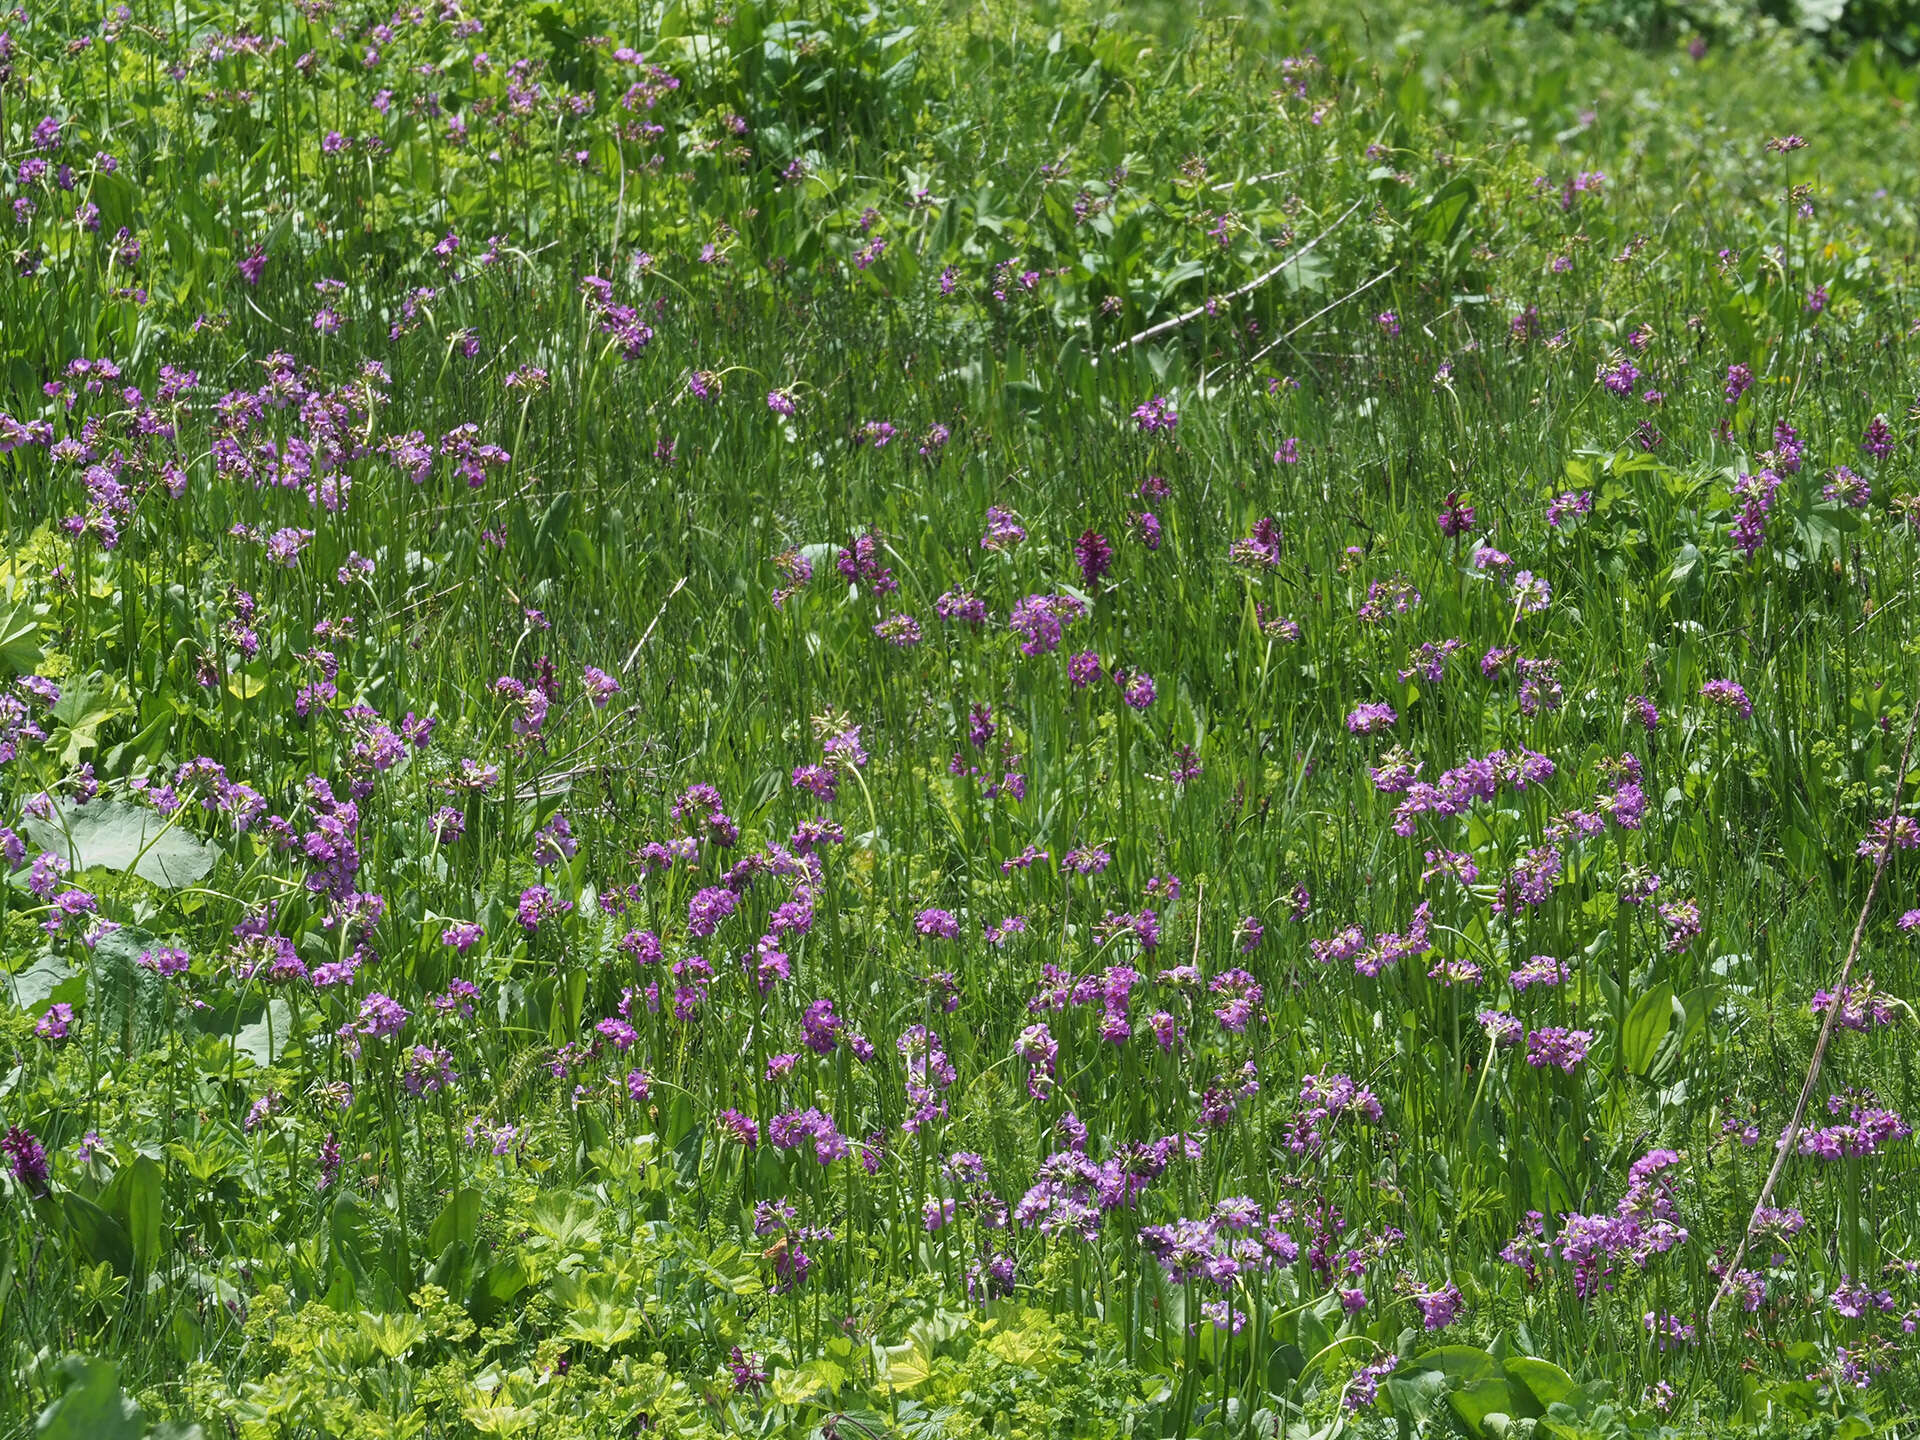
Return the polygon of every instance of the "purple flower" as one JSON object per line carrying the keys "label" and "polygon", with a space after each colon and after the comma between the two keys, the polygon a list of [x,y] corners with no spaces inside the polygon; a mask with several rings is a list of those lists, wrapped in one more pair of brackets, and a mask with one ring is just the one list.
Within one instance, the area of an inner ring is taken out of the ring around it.
{"label": "purple flower", "polygon": [[1586,1057],[1594,1037],[1593,1032],[1554,1026],[1531,1031],[1527,1038],[1527,1063],[1536,1068],[1554,1066],[1570,1074]]}
{"label": "purple flower", "polygon": [[1743,687],[1729,679],[1715,679],[1704,683],[1699,691],[1701,698],[1721,708],[1735,710],[1742,719],[1751,718],[1753,706]]}
{"label": "purple flower", "polygon": [[361,1005],[357,1029],[359,1033],[377,1039],[390,1038],[398,1033],[409,1017],[409,1012],[397,1002],[377,991],[365,997]]}
{"label": "purple flower", "polygon": [[1065,625],[1084,617],[1087,609],[1083,602],[1065,594],[1045,595],[1034,594],[1015,604],[1007,625],[1021,638],[1019,648],[1022,654],[1035,657],[1050,653],[1060,646]]}
{"label": "purple flower", "polygon": [[1522,614],[1538,613],[1548,608],[1551,600],[1551,589],[1544,577],[1536,577],[1531,571],[1521,570],[1515,574],[1512,583],[1513,595],[1517,613]]}
{"label": "purple flower", "polygon": [[1132,413],[1140,432],[1146,434],[1165,432],[1170,435],[1177,427],[1180,419],[1168,397],[1156,395],[1136,408]]}
{"label": "purple flower", "polygon": [[1658,906],[1659,916],[1668,929],[1667,950],[1676,953],[1686,949],[1701,932],[1702,922],[1698,904],[1691,900],[1683,900],[1668,904]]}
{"label": "purple flower", "polygon": [[4,1154],[13,1177],[31,1196],[46,1196],[49,1188],[49,1166],[46,1151],[36,1136],[18,1125],[10,1126],[0,1144],[0,1152]]}
{"label": "purple flower", "polygon": [[1414,1289],[1413,1298],[1420,1311],[1425,1329],[1430,1331],[1444,1328],[1455,1320],[1463,1306],[1463,1297],[1455,1285],[1449,1282],[1436,1290]]}
{"label": "purple flower", "polygon": [[39,1038],[52,1042],[64,1041],[68,1037],[74,1018],[74,1012],[71,1004],[59,1002],[52,1005],[40,1018],[35,1027],[35,1033]]}
{"label": "purple flower", "polygon": [[1153,678],[1144,671],[1125,674],[1115,671],[1115,682],[1122,687],[1123,699],[1128,706],[1136,710],[1143,710],[1151,706],[1157,696]]}
{"label": "purple flower", "polygon": [[1356,707],[1346,718],[1345,724],[1350,732],[1357,735],[1369,735],[1397,724],[1398,715],[1391,705],[1383,703],[1364,703]]}
{"label": "purple flower", "polygon": [[1250,568],[1271,570],[1279,565],[1281,557],[1282,533],[1276,520],[1269,516],[1257,520],[1249,537],[1234,541],[1229,548],[1229,561],[1233,564]]}
{"label": "purple flower", "polygon": [[536,885],[523,890],[517,906],[516,917],[522,928],[530,934],[536,932],[544,922],[564,915],[573,909],[573,902],[561,900],[543,885]]}
{"label": "purple flower", "polygon": [[1112,547],[1104,536],[1088,528],[1074,544],[1075,561],[1081,573],[1083,584],[1090,589],[1110,570],[1113,553]]}
{"label": "purple flower", "polygon": [[1013,511],[997,506],[990,506],[986,513],[987,529],[980,542],[981,548],[994,551],[1010,550],[1026,538],[1028,532],[1019,524],[1019,518]]}
{"label": "purple flower", "polygon": [[1525,1027],[1518,1019],[1500,1010],[1488,1009],[1477,1012],[1476,1021],[1487,1033],[1491,1043],[1497,1047],[1508,1047],[1519,1044],[1525,1034]]}
{"label": "purple flower", "polygon": [[1456,539],[1471,530],[1475,522],[1476,514],[1474,507],[1463,502],[1457,493],[1449,492],[1436,518],[1441,533],[1448,538]]}
{"label": "purple flower", "polygon": [[1532,986],[1557,987],[1569,977],[1568,966],[1553,957],[1542,955],[1535,955],[1527,963],[1515,969],[1510,976],[1510,982],[1516,994],[1523,993]]}
{"label": "purple flower", "polygon": [[941,619],[952,622],[986,623],[988,612],[985,602],[969,590],[961,588],[947,591],[935,599],[935,612]]}
{"label": "purple flower", "polygon": [[958,939],[959,924],[950,911],[936,908],[925,908],[916,914],[913,921],[914,927],[923,937],[933,938]]}
{"label": "purple flower", "polygon": [[695,938],[704,938],[712,935],[722,921],[734,912],[740,897],[732,890],[725,887],[706,887],[697,892],[689,902],[687,934]]}
{"label": "purple flower", "polygon": [[1874,821],[1867,836],[1857,845],[1856,854],[1862,858],[1874,858],[1884,849],[1912,849],[1920,845],[1920,822],[1910,816],[1895,815]]}
{"label": "purple flower", "polygon": [[909,648],[920,643],[922,634],[918,621],[911,614],[897,613],[872,626],[872,634],[899,648]]}
{"label": "purple flower", "polygon": [[1860,447],[1863,452],[1877,459],[1882,458],[1891,452],[1894,446],[1893,433],[1883,415],[1874,415],[1860,441]]}
{"label": "purple flower", "polygon": [[575,857],[579,844],[572,834],[569,821],[563,813],[555,812],[546,826],[535,832],[532,856],[536,868],[545,869],[556,868]]}
{"label": "purple flower", "polygon": [[583,687],[595,709],[604,709],[613,696],[621,691],[621,685],[604,671],[592,666],[585,666],[583,673]]}
{"label": "purple flower", "polygon": [[760,1129],[757,1121],[735,1109],[723,1109],[719,1114],[718,1119],[721,1129],[739,1143],[749,1149],[757,1148],[760,1137]]}

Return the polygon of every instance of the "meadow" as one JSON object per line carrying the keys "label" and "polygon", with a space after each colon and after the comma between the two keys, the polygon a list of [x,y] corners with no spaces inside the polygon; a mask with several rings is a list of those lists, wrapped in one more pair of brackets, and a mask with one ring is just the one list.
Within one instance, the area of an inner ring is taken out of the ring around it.
{"label": "meadow", "polygon": [[141,0],[11,10],[0,30],[0,1430],[52,1440],[636,1437],[1843,1437],[1911,1433],[1920,1398],[1920,1191],[1914,1158],[1920,520],[1915,75],[1874,44],[1849,49],[1776,25],[1626,34],[1450,5],[1181,7],[1072,0],[648,0],[648,4]]}

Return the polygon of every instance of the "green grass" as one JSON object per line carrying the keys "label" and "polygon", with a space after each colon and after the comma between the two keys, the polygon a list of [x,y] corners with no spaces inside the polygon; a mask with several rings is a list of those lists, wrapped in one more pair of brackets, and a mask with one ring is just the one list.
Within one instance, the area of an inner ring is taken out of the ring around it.
{"label": "green grass", "polygon": [[[1894,1433],[1920,1397],[1913,1147],[1892,1121],[1863,1157],[1788,1159],[1771,1206],[1798,1212],[1710,1325],[1706,1314],[1787,1126],[1875,869],[1870,826],[1914,809],[1900,764],[1915,670],[1913,77],[1767,33],[1692,55],[1455,10],[810,4],[495,8],[408,17],[342,6],[41,12],[11,20],[0,99],[0,444],[0,842],[19,845],[1,896],[7,1219],[0,1255],[0,1404],[21,1433],[247,1435],[1350,1436]],[[1915,856],[1893,849],[1852,972],[1865,1030],[1835,1030],[1805,1123],[1836,1147],[1852,1112],[1912,1112]],[[1415,814],[1402,791],[1503,751],[1470,802]],[[1590,1039],[1563,1071],[1483,1013]],[[1065,626],[1055,649],[1008,626],[1047,595]]]}

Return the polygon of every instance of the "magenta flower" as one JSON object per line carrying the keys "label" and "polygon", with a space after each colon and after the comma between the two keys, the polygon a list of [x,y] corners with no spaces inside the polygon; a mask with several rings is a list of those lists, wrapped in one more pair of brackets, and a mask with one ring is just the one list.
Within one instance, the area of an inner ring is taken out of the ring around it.
{"label": "magenta flower", "polygon": [[1720,708],[1733,710],[1743,719],[1751,718],[1753,706],[1745,691],[1738,683],[1728,679],[1715,679],[1704,683],[1699,691],[1701,698]]}
{"label": "magenta flower", "polygon": [[1594,1037],[1592,1032],[1562,1027],[1545,1027],[1531,1032],[1527,1038],[1527,1063],[1536,1068],[1552,1066],[1569,1074],[1584,1061]]}
{"label": "magenta flower", "polygon": [[1364,703],[1356,707],[1346,718],[1346,728],[1352,733],[1358,735],[1370,735],[1390,727],[1397,722],[1398,716],[1391,704],[1382,703]]}

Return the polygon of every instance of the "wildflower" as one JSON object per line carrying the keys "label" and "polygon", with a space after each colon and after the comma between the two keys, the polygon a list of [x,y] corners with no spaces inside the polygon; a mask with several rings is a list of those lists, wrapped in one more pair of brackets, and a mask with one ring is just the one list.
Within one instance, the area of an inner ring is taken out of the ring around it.
{"label": "wildflower", "polygon": [[1392,706],[1383,702],[1361,704],[1346,716],[1346,728],[1352,733],[1358,735],[1369,735],[1392,726],[1397,722],[1398,717]]}
{"label": "wildflower", "polygon": [[1510,975],[1510,982],[1516,993],[1522,993],[1532,986],[1538,985],[1548,987],[1558,986],[1568,978],[1569,972],[1565,964],[1550,956],[1536,955],[1525,965],[1517,968]]}
{"label": "wildflower", "polygon": [[1452,540],[1472,530],[1476,516],[1475,507],[1466,503],[1456,492],[1449,492],[1436,518],[1441,533]]}
{"label": "wildflower", "polygon": [[74,1012],[70,1003],[56,1002],[36,1022],[34,1033],[40,1038],[52,1042],[67,1040],[74,1018]]}
{"label": "wildflower", "polygon": [[899,648],[909,648],[920,643],[923,634],[916,619],[910,614],[896,613],[872,627],[873,634]]}
{"label": "wildflower", "polygon": [[1021,653],[1032,658],[1050,653],[1061,644],[1064,626],[1086,616],[1086,605],[1082,602],[1065,594],[1047,595],[1029,595],[1017,603],[1009,617],[1008,626],[1019,637]]}
{"label": "wildflower", "polygon": [[914,927],[921,935],[930,938],[958,939],[959,930],[958,920],[947,910],[927,907],[916,914],[913,921]]}
{"label": "wildflower", "polygon": [[1743,688],[1736,682],[1726,679],[1715,679],[1707,682],[1700,688],[1700,697],[1721,708],[1734,710],[1743,720],[1752,716],[1752,704]]}
{"label": "wildflower", "polygon": [[1112,548],[1105,537],[1088,528],[1077,540],[1074,547],[1075,561],[1081,573],[1083,584],[1091,589],[1110,568],[1113,554]]}
{"label": "wildflower", "polygon": [[4,1154],[12,1176],[32,1197],[47,1195],[49,1187],[49,1164],[45,1149],[36,1136],[18,1125],[9,1126],[4,1138],[0,1138],[0,1154]]}
{"label": "wildflower", "polygon": [[409,1012],[395,1001],[377,991],[365,997],[360,1008],[358,1033],[377,1039],[390,1038],[397,1034],[409,1017]]}
{"label": "wildflower", "polygon": [[1765,540],[1766,522],[1783,478],[1772,469],[1764,469],[1756,475],[1743,475],[1733,488],[1733,496],[1739,504],[1739,511],[1730,530],[1731,543],[1747,558],[1751,558]]}
{"label": "wildflower", "polygon": [[987,528],[980,542],[980,548],[992,551],[1004,551],[1011,550],[1027,537],[1027,531],[1019,524],[1019,518],[1013,511],[991,505],[986,512]]}
{"label": "wildflower", "polygon": [[1668,928],[1667,949],[1676,953],[1685,949],[1701,933],[1702,923],[1698,904],[1691,900],[1659,905],[1658,912],[1661,920]]}
{"label": "wildflower", "polygon": [[1282,534],[1277,523],[1271,516],[1256,521],[1251,536],[1233,542],[1229,550],[1229,561],[1234,564],[1256,569],[1274,569],[1280,562]]}
{"label": "wildflower", "polygon": [[163,979],[172,977],[185,972],[189,965],[189,957],[186,951],[162,945],[156,945],[141,952],[135,963],[141,968],[147,969]]}
{"label": "wildflower", "polygon": [[1898,1017],[1893,1005],[1875,990],[1872,975],[1866,975],[1859,984],[1846,987],[1837,995],[1825,990],[1817,990],[1809,1003],[1809,1012],[1815,1016],[1833,1010],[1835,1023],[1843,1028],[1861,1032],[1892,1024]]}
{"label": "wildflower", "polygon": [[1592,512],[1593,498],[1591,491],[1567,492],[1558,495],[1549,503],[1546,513],[1547,524],[1552,527],[1559,528],[1568,516],[1581,516]]}
{"label": "wildflower", "polygon": [[1156,697],[1155,685],[1152,676],[1142,671],[1129,674],[1116,670],[1114,674],[1115,683],[1121,686],[1125,703],[1134,710],[1144,710],[1152,704]]}
{"label": "wildflower", "polygon": [[1491,1043],[1497,1047],[1509,1047],[1519,1044],[1525,1034],[1525,1027],[1518,1019],[1500,1010],[1488,1009],[1477,1012],[1476,1021],[1487,1034]]}
{"label": "wildflower", "polygon": [[1424,1328],[1430,1331],[1444,1328],[1457,1318],[1463,1305],[1463,1298],[1456,1285],[1448,1282],[1436,1290],[1414,1289],[1413,1298],[1421,1314]]}
{"label": "wildflower", "polygon": [[1555,1026],[1532,1031],[1527,1037],[1527,1063],[1536,1068],[1554,1066],[1570,1074],[1586,1057],[1594,1037],[1592,1032]]}
{"label": "wildflower", "polygon": [[1876,459],[1883,458],[1892,451],[1894,444],[1893,434],[1883,415],[1874,415],[1860,441],[1860,450]]}
{"label": "wildflower", "polygon": [[555,868],[571,860],[578,851],[578,843],[572,834],[569,821],[563,813],[556,811],[547,824],[535,833],[532,857],[536,867],[542,869]]}
{"label": "wildflower", "polygon": [[1380,1380],[1397,1368],[1399,1361],[1398,1355],[1392,1352],[1385,1352],[1378,1359],[1360,1367],[1348,1381],[1343,1398],[1344,1407],[1351,1413],[1358,1413],[1377,1401]]}
{"label": "wildflower", "polygon": [[1133,416],[1141,433],[1150,434],[1161,432],[1172,433],[1178,425],[1179,417],[1172,407],[1172,403],[1167,397],[1156,395],[1133,410]]}
{"label": "wildflower", "polygon": [[1859,842],[1855,853],[1862,858],[1874,858],[1884,850],[1890,852],[1895,848],[1906,850],[1920,846],[1920,822],[1907,815],[1895,815],[1874,821],[1866,838]]}
{"label": "wildflower", "polygon": [[1823,499],[1853,508],[1865,508],[1871,501],[1871,485],[1866,479],[1856,474],[1846,466],[1842,465],[1835,468],[1821,492]]}
{"label": "wildflower", "polygon": [[621,692],[621,686],[612,676],[594,666],[589,665],[584,668],[582,678],[583,688],[595,709],[604,709],[613,696]]}
{"label": "wildflower", "polygon": [[1538,613],[1548,608],[1551,600],[1551,590],[1547,581],[1526,570],[1521,570],[1515,574],[1512,584],[1517,615]]}

